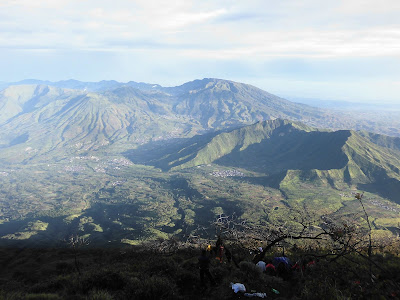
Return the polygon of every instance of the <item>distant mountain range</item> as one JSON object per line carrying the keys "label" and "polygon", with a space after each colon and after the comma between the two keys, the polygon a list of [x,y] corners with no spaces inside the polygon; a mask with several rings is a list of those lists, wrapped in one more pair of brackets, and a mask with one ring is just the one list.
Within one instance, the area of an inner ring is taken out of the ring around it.
{"label": "distant mountain range", "polygon": [[21,81],[9,83],[4,82],[0,82],[0,88],[2,89],[6,88],[10,86],[21,85],[46,85],[51,86],[68,89],[74,89],[85,90],[93,92],[103,91],[113,89],[124,86],[128,86],[140,89],[146,90],[150,90],[154,88],[162,88],[157,84],[139,83],[132,81],[126,83],[122,83],[114,80],[104,80],[97,82],[84,82],[76,80],[71,79],[54,82],[46,80],[26,79]]}
{"label": "distant mountain range", "polygon": [[367,101],[369,102],[355,102],[339,100],[331,100],[311,98],[291,97],[286,98],[293,102],[302,103],[308,105],[325,109],[337,110],[350,111],[348,110],[359,111],[373,111],[371,110],[378,111],[400,111],[400,103],[386,102],[379,101],[373,102]]}
{"label": "distant mountain range", "polygon": [[8,85],[0,93],[0,158],[7,160],[24,161],[28,159],[51,155],[62,156],[66,153],[81,153],[100,150],[121,152],[151,141],[168,140],[175,138],[189,138],[206,132],[231,129],[261,121],[279,118],[300,121],[307,125],[322,128],[370,129],[366,124],[355,124],[349,119],[328,111],[301,104],[291,102],[249,85],[221,79],[204,79],[192,81],[176,87],[163,87],[157,84],[135,83],[137,82],[120,83],[116,81],[82,82],[74,80],[54,82],[34,80],[26,80]]}

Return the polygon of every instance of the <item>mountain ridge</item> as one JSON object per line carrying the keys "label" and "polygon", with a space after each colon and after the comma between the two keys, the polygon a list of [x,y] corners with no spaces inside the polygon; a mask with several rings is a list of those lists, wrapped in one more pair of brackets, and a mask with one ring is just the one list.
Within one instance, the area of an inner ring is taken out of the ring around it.
{"label": "mountain ridge", "polygon": [[[214,164],[230,168],[238,168],[267,175],[271,177],[289,172],[306,180],[318,181],[328,183],[336,188],[347,186],[355,186],[380,185],[379,190],[390,190],[390,198],[399,202],[395,194],[400,191],[400,151],[395,149],[388,149],[376,142],[357,132],[349,130],[330,131],[316,129],[300,123],[287,120],[276,119],[258,123],[229,131],[218,133],[202,140],[198,138],[190,139],[179,148],[173,147],[168,151],[161,152],[159,158],[153,157],[147,161],[133,161],[137,163],[148,164],[166,171],[177,171],[204,165]],[[127,157],[135,156],[135,151],[132,151]]]}
{"label": "mountain ridge", "polygon": [[[253,86],[228,80],[212,78],[206,78],[185,83],[175,87],[165,87],[155,84],[136,83],[131,81],[126,84],[115,81],[104,81],[93,83],[91,88],[87,89],[87,83],[74,80],[54,82],[32,80],[20,81],[21,85],[10,86],[0,92],[0,158],[18,161],[40,158],[44,154],[64,155],[66,146],[69,153],[85,153],[89,151],[116,151],[120,153],[152,141],[192,137],[199,134],[234,129],[261,121],[280,118],[299,121],[313,127],[339,129],[352,129],[351,123],[347,120],[323,110],[285,100]],[[379,138],[381,143],[391,144],[393,149],[398,149],[400,142]],[[81,88],[77,89],[64,88],[65,86]],[[26,83],[42,83],[34,85],[26,85]],[[358,128],[363,126],[353,122]],[[369,139],[377,139],[372,134]]]}

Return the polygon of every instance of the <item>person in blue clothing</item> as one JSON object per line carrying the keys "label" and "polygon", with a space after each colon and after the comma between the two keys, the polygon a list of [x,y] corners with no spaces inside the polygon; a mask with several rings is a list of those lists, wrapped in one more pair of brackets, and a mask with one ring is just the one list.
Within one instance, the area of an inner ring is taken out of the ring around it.
{"label": "person in blue clothing", "polygon": [[274,264],[276,268],[276,272],[277,276],[278,276],[285,280],[289,280],[290,278],[291,272],[291,267],[292,265],[289,258],[285,256],[281,256],[279,257],[275,257],[273,260],[273,264]]}
{"label": "person in blue clothing", "polygon": [[276,268],[279,264],[279,263],[283,263],[287,269],[291,269],[290,268],[292,264],[289,258],[285,256],[282,256],[278,257],[274,257],[273,262],[273,263]]}

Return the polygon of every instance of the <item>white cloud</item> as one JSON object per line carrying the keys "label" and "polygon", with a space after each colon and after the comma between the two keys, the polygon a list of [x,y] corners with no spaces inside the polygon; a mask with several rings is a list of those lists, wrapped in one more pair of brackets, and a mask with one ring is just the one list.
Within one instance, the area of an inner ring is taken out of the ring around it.
{"label": "white cloud", "polygon": [[245,56],[252,57],[256,59],[264,57],[315,57],[319,58],[324,57],[364,57],[387,56],[400,56],[400,27],[398,28],[376,28],[368,30],[331,31],[309,30],[302,30],[289,32],[283,31],[275,31],[253,32],[241,37],[240,42],[221,49],[211,47],[207,49],[188,49],[183,52],[187,55],[194,57],[200,57],[226,59],[233,59]]}
{"label": "white cloud", "polygon": [[[148,67],[150,74],[168,72],[160,69],[164,62],[166,70],[177,64],[174,72],[184,74],[201,74],[187,70],[193,65],[199,66],[203,63],[220,64],[221,74],[229,77],[233,72],[229,65],[244,65],[257,66],[275,59],[299,59],[321,61],[325,59],[336,61],[361,57],[368,59],[392,57],[397,60],[400,56],[400,0],[340,0],[336,1],[306,0],[250,0],[242,1],[220,0],[177,0],[173,1],[137,0],[0,0],[0,48],[9,53],[18,48],[26,57],[25,64],[29,64],[30,51],[32,61],[37,58],[36,53],[60,53],[59,70],[63,69],[62,57],[67,53],[90,53],[95,58],[101,53],[107,53],[111,57],[119,57],[120,69],[126,65]],[[2,57],[0,61],[0,66],[6,67],[9,57]],[[209,69],[217,72],[218,68],[200,68],[205,73]],[[253,74],[262,74],[262,69],[258,70]],[[212,76],[211,70],[206,76]]]}
{"label": "white cloud", "polygon": [[[364,28],[352,27],[352,16],[371,13],[377,11],[383,14],[392,12],[400,7],[397,1],[385,0],[386,5],[370,0],[356,0],[324,2],[326,9],[318,11],[322,7],[318,0],[278,2],[274,1],[254,1],[233,5],[226,1],[205,2],[201,5],[190,1],[175,1],[167,5],[161,1],[119,1],[113,7],[108,1],[60,1],[44,0],[38,1],[22,0],[10,1],[1,2],[5,6],[3,13],[7,18],[0,22],[1,29],[0,38],[2,47],[72,49],[97,49],[123,51],[135,47],[135,40],[139,49],[157,44],[160,49],[174,47],[189,56],[195,56],[225,58],[240,58],[243,54],[261,57],[288,56],[304,57],[351,56],[374,56],[399,55],[400,42],[400,23],[375,26],[371,24],[363,24]],[[255,18],[242,18],[247,15]],[[347,23],[349,28],[343,28]],[[144,39],[146,44],[140,44]],[[118,41],[114,47],[112,43]],[[342,20],[343,24],[337,25]]]}
{"label": "white cloud", "polygon": [[367,14],[377,14],[390,13],[394,11],[400,11],[400,2],[397,0],[354,0],[348,1],[342,0],[337,2],[338,6],[336,12],[339,13],[345,13],[350,15]]}

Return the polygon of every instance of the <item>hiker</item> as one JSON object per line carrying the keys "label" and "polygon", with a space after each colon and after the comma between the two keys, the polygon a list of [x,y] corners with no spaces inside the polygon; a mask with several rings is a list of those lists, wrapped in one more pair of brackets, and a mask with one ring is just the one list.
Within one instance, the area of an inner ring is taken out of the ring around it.
{"label": "hiker", "polygon": [[314,259],[310,257],[306,263],[305,266],[305,270],[308,272],[310,272],[315,268],[316,264],[316,260],[314,260]]}
{"label": "hiker", "polygon": [[222,244],[222,241],[220,237],[219,236],[216,242],[216,245],[214,249],[216,249],[215,252],[218,248],[219,250],[219,248]]}
{"label": "hiker", "polygon": [[226,246],[225,244],[224,249],[225,255],[227,259],[227,260],[229,264],[232,260],[233,262],[238,269],[239,267],[237,260],[236,261],[235,257],[232,253]]}
{"label": "hiker", "polygon": [[218,251],[217,259],[218,258],[221,264],[223,261],[224,250],[224,246],[222,245],[220,245]]}
{"label": "hiker", "polygon": [[268,260],[267,264],[266,265],[266,271],[265,271],[267,275],[274,276],[276,275],[276,269],[272,262],[272,260]]}
{"label": "hiker", "polygon": [[281,257],[274,257],[273,261],[274,267],[275,265],[276,269],[279,263],[283,263],[286,268],[289,269],[290,269],[291,265],[292,265],[290,259],[288,257],[284,256],[279,256]]}
{"label": "hiker", "polygon": [[304,258],[301,262],[300,260],[299,258],[299,260],[295,262],[295,263],[291,268],[292,272],[293,271],[299,272],[302,271],[304,272],[306,264],[306,260]]}
{"label": "hiker", "polygon": [[214,249],[217,257],[215,258],[218,259],[222,264],[224,252],[224,247],[222,241],[220,237],[219,236],[216,242],[216,247]]}
{"label": "hiker", "polygon": [[200,275],[201,283],[202,286],[206,286],[205,285],[204,275],[206,275],[209,279],[212,285],[215,285],[215,281],[210,272],[209,269],[210,260],[206,253],[206,250],[203,249],[201,253],[201,255],[198,259],[198,263],[200,271]]}
{"label": "hiker", "polygon": [[282,278],[282,279],[286,281],[290,279],[290,275],[291,275],[287,267],[284,262],[279,262],[279,263],[276,269],[277,276]]}
{"label": "hiker", "polygon": [[266,270],[266,264],[265,262],[261,260],[262,261],[257,262],[256,267],[261,270],[262,273],[263,271],[263,274]]}
{"label": "hiker", "polygon": [[281,277],[284,280],[289,280],[291,275],[290,270],[292,265],[289,258],[285,256],[281,256],[279,257],[274,257],[273,262],[273,263],[276,268],[276,270],[277,276]]}
{"label": "hiker", "polygon": [[314,268],[316,263],[316,261],[312,258],[310,257],[307,264],[307,268]]}
{"label": "hiker", "polygon": [[297,279],[303,277],[305,272],[306,266],[306,259],[300,259],[295,262],[295,263],[291,268],[291,275],[295,278]]}

